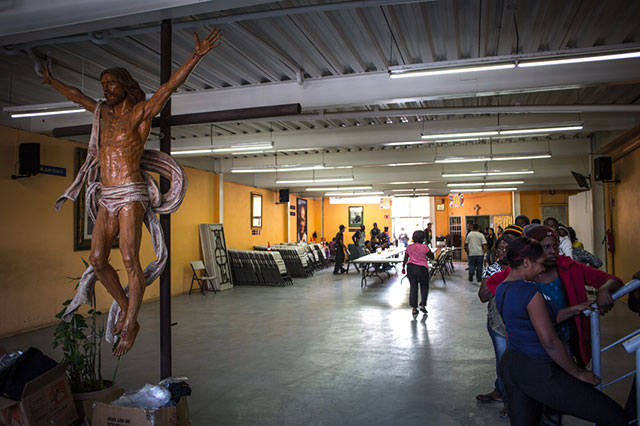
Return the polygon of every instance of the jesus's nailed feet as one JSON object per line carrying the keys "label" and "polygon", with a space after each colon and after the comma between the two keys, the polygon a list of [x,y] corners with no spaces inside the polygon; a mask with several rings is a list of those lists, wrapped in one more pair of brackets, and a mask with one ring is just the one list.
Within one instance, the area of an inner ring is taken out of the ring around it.
{"label": "jesus's nailed feet", "polygon": [[132,325],[125,325],[124,329],[120,335],[120,341],[119,343],[113,352],[114,356],[119,357],[127,353],[132,347],[134,343],[140,327],[137,321]]}

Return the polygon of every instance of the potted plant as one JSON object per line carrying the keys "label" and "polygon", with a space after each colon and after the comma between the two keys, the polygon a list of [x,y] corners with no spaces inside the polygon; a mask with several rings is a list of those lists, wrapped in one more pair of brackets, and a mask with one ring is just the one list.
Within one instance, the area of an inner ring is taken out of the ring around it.
{"label": "potted plant", "polygon": [[[56,327],[54,333],[53,348],[61,347],[63,354],[63,361],[67,363],[67,374],[81,423],[85,418],[85,412],[89,415],[92,402],[107,396],[112,392],[116,374],[120,359],[118,359],[112,380],[104,380],[102,373],[102,365],[101,348],[104,335],[104,326],[98,318],[102,313],[96,309],[96,299],[94,294],[91,308],[87,313],[86,317],[75,311],[70,322],[63,321],[62,317],[71,299],[64,301],[62,310],[55,317],[61,320]],[[76,281],[75,288],[78,289],[79,277],[69,277],[72,281]],[[83,263],[88,266],[84,258]]]}

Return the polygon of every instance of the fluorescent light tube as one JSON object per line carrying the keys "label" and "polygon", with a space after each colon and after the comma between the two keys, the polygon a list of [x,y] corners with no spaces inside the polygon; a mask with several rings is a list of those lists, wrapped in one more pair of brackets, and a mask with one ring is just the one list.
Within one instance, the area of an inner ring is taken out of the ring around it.
{"label": "fluorescent light tube", "polygon": [[382,145],[384,146],[404,146],[409,145],[424,144],[424,141],[408,141],[406,142],[396,142],[386,143]]}
{"label": "fluorescent light tube", "polygon": [[520,180],[516,181],[512,181],[492,182],[484,182],[485,186],[507,185],[515,185],[524,184],[524,181]]}
{"label": "fluorescent light tube", "polygon": [[488,172],[471,172],[469,173],[442,173],[441,176],[444,177],[477,177],[486,176]]}
{"label": "fluorescent light tube", "polygon": [[538,60],[524,61],[518,63],[518,66],[523,68],[530,67],[549,66],[558,65],[591,62],[615,60],[636,58],[640,58],[640,51],[632,52],[606,54],[590,56],[574,57],[570,58],[566,57],[562,58]]}
{"label": "fluorescent light tube", "polygon": [[367,190],[372,189],[372,186],[355,186],[351,187],[309,187],[305,189],[307,192],[322,191],[341,191],[343,190],[348,191],[363,190]]}
{"label": "fluorescent light tube", "polygon": [[425,165],[428,163],[426,162],[409,162],[405,163],[394,163],[384,164],[380,166],[398,167],[405,166],[410,166]]}
{"label": "fluorescent light tube", "polygon": [[464,132],[448,133],[426,134],[421,135],[422,139],[430,140],[437,139],[465,138],[470,137],[482,137],[495,136],[499,134],[499,130],[484,130],[482,131],[474,131]]}
{"label": "fluorescent light tube", "polygon": [[583,125],[577,125],[573,126],[564,126],[550,127],[538,128],[518,129],[504,130],[500,130],[500,135],[508,135],[527,134],[543,132],[549,132],[572,131],[576,131],[583,130]]}
{"label": "fluorescent light tube", "polygon": [[532,174],[534,174],[534,170],[523,170],[521,171],[501,171],[487,172],[486,174],[489,176],[511,175]]}
{"label": "fluorescent light tube", "polygon": [[211,152],[215,153],[234,152],[245,151],[268,150],[273,148],[273,144],[264,144],[260,145],[247,145],[239,146],[241,145],[236,146],[216,148],[211,148]]}
{"label": "fluorescent light tube", "polygon": [[538,159],[551,158],[551,154],[534,154],[530,155],[526,155],[520,156],[515,155],[509,156],[499,156],[495,155],[490,159],[494,161],[517,160]]}
{"label": "fluorescent light tube", "polygon": [[[484,191],[480,188],[472,188],[458,189],[456,188],[454,192],[456,193],[460,193],[477,192],[481,192]],[[451,190],[450,192],[452,192]]]}
{"label": "fluorescent light tube", "polygon": [[515,187],[511,187],[509,188],[486,188],[482,191],[487,192],[492,192],[509,191],[517,191],[517,188]]}
{"label": "fluorescent light tube", "polygon": [[396,189],[390,190],[393,192],[421,192],[430,191],[430,189],[428,188],[423,188],[419,189]]}
{"label": "fluorescent light tube", "polygon": [[75,109],[60,110],[48,111],[35,112],[15,113],[11,113],[11,118],[20,118],[33,117],[46,116],[55,115],[70,114],[86,112],[86,109],[79,109],[75,108]]}
{"label": "fluorescent light tube", "polygon": [[230,173],[267,173],[299,171],[322,170],[326,168],[321,165],[313,165],[309,166],[299,165],[284,165],[282,166],[273,166],[257,168],[232,168]]}
{"label": "fluorescent light tube", "polygon": [[377,192],[328,192],[323,195],[328,196],[358,196],[377,195],[382,195],[385,193],[381,191]]}
{"label": "fluorescent light tube", "polygon": [[206,154],[211,154],[213,150],[209,149],[189,149],[187,150],[179,150],[171,151],[171,154],[180,156],[181,155],[185,155]]}
{"label": "fluorescent light tube", "polygon": [[471,66],[462,67],[438,68],[426,70],[392,70],[389,77],[393,79],[397,78],[418,77],[436,75],[456,74],[460,73],[477,72],[511,69],[516,67],[515,63],[503,63],[501,64],[491,64]]}
{"label": "fluorescent light tube", "polygon": [[317,183],[340,182],[345,182],[352,181],[355,179],[352,177],[345,177],[341,178],[327,178],[305,179],[283,180],[276,180],[276,184],[286,184],[307,183]]}
{"label": "fluorescent light tube", "polygon": [[461,157],[447,157],[445,158],[437,159],[436,158],[435,163],[459,163],[476,162],[480,162],[489,161],[492,159],[489,157],[465,157],[467,158]]}
{"label": "fluorescent light tube", "polygon": [[482,182],[478,182],[480,183],[453,183],[447,184],[447,186],[452,187],[465,187],[478,186],[482,186],[485,184]]}
{"label": "fluorescent light tube", "polygon": [[432,182],[430,181],[408,181],[404,182],[390,182],[390,184],[395,185],[414,184],[426,184]]}
{"label": "fluorescent light tube", "polygon": [[415,194],[411,193],[413,194],[393,194],[392,197],[419,197],[430,196],[430,194],[426,193]]}

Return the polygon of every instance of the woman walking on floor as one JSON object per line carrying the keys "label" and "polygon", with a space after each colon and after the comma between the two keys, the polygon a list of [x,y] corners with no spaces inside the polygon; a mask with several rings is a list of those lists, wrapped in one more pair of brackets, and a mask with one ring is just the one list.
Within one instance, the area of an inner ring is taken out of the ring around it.
{"label": "woman walking on floor", "polygon": [[[428,262],[427,258],[431,259],[435,258],[427,244],[425,244],[426,237],[424,231],[419,230],[414,232],[412,237],[413,243],[406,248],[402,271],[403,274],[407,274],[410,284],[410,290],[409,303],[412,308],[412,314],[417,316],[419,305],[421,313],[427,314],[426,306],[429,288],[429,279]],[[420,304],[418,305],[418,285],[420,289]]]}

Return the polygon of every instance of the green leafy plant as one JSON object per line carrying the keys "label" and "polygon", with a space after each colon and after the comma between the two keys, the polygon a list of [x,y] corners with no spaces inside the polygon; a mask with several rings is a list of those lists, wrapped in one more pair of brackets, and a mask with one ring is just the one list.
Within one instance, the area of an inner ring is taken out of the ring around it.
{"label": "green leafy plant", "polygon": [[[73,393],[89,392],[103,389],[107,387],[103,379],[101,368],[102,364],[101,350],[103,337],[105,333],[103,323],[98,324],[98,318],[102,313],[96,309],[96,301],[94,293],[91,309],[87,312],[87,318],[75,311],[70,322],[63,321],[62,317],[67,307],[71,303],[71,299],[64,301],[62,310],[55,317],[61,320],[54,332],[53,348],[61,347],[65,359],[68,363],[67,373],[71,388]],[[77,291],[80,277],[70,278],[74,283]],[[88,266],[87,262],[83,258],[83,263]],[[115,371],[113,380],[115,381]]]}

